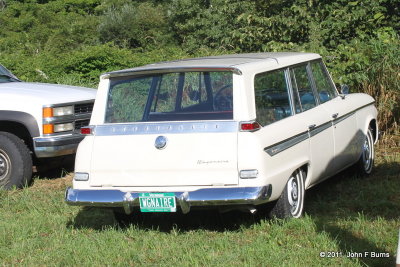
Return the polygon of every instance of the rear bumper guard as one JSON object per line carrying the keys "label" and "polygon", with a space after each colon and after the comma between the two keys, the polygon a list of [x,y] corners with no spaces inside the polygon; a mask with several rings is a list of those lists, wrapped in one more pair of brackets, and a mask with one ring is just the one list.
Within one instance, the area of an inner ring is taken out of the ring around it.
{"label": "rear bumper guard", "polygon": [[[207,188],[194,191],[174,192],[177,204],[181,209],[184,214],[188,213],[191,207],[224,206],[227,205],[258,205],[268,202],[272,192],[272,185],[265,185],[267,186],[255,187],[244,187],[222,188]],[[66,191],[65,196],[65,200],[68,205],[81,206],[124,208],[124,210],[127,214],[131,213],[134,207],[139,207],[139,192],[125,192],[118,190],[88,190],[74,189],[69,187]]]}

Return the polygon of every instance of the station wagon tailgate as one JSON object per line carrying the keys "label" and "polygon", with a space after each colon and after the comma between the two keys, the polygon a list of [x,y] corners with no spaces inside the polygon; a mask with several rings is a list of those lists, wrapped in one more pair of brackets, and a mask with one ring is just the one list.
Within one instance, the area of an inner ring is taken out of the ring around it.
{"label": "station wagon tailgate", "polygon": [[237,122],[229,121],[210,122],[152,123],[117,124],[98,126],[95,131],[91,165],[91,186],[175,186],[234,185],[238,184],[237,155]]}

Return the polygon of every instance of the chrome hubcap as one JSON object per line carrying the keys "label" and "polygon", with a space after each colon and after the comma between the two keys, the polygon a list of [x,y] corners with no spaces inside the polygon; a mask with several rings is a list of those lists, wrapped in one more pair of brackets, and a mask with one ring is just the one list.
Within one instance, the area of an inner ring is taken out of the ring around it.
{"label": "chrome hubcap", "polygon": [[288,188],[287,186],[288,194],[288,201],[291,206],[291,211],[293,215],[297,209],[298,205],[299,205],[298,200],[298,193],[299,195],[298,189],[298,185],[297,180],[293,177],[291,177],[288,183]]}
{"label": "chrome hubcap", "polygon": [[0,150],[0,180],[3,180],[8,174],[10,170],[11,164],[10,160],[8,156],[4,151]]}
{"label": "chrome hubcap", "polygon": [[372,160],[372,152],[371,150],[369,136],[367,136],[364,143],[363,147],[363,151],[364,167],[365,170],[369,170]]}

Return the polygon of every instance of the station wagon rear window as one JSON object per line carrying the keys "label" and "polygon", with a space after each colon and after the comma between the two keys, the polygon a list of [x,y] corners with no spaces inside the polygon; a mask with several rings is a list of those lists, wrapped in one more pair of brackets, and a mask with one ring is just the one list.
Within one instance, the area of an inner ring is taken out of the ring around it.
{"label": "station wagon rear window", "polygon": [[176,121],[199,120],[228,120],[233,119],[233,107],[232,72],[223,72],[213,71],[211,72],[188,72],[160,73],[142,76],[130,77],[112,78],[108,95],[105,123],[112,123],[143,122],[152,121]]}

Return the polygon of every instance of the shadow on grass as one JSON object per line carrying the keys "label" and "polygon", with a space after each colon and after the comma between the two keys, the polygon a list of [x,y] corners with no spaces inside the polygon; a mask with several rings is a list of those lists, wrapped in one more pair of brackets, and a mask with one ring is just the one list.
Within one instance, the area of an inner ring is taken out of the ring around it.
{"label": "shadow on grass", "polygon": [[101,230],[111,226],[117,226],[123,229],[133,226],[143,230],[156,230],[162,232],[167,232],[176,231],[183,232],[197,230],[205,230],[222,232],[227,231],[237,231],[242,228],[246,228],[266,217],[263,211],[254,215],[249,213],[237,211],[233,211],[221,213],[216,210],[192,210],[189,214],[175,213],[143,213],[136,211],[129,216],[129,220],[125,220],[119,223],[114,216],[113,211],[109,209],[93,208],[83,208],[77,215],[74,220],[69,222],[67,226],[75,228],[89,228],[97,230]]}
{"label": "shadow on grass", "polygon": [[[393,266],[395,262],[394,252],[390,252],[371,241],[371,237],[367,238],[363,232],[365,224],[370,223],[369,227],[373,227],[374,221],[381,219],[399,221],[400,199],[399,195],[400,189],[400,164],[397,162],[385,162],[378,165],[370,176],[366,177],[356,177],[354,169],[349,169],[340,173],[331,179],[314,187],[307,191],[306,204],[306,213],[312,217],[316,226],[316,231],[327,234],[331,240],[336,242],[342,255],[347,255],[352,252],[361,253],[350,258],[367,266]],[[363,224],[360,231],[352,231],[346,228],[346,222],[353,222]],[[381,229],[376,229],[376,233],[378,236]],[[393,229],[395,234],[397,237],[397,229]]]}
{"label": "shadow on grass", "polygon": [[394,266],[395,262],[395,256],[391,253],[383,248],[378,246],[372,242],[369,241],[361,235],[359,235],[342,227],[332,224],[332,219],[330,218],[318,217],[314,219],[317,231],[326,233],[330,238],[338,243],[339,251],[332,249],[335,252],[340,252],[343,257],[348,257],[354,261],[362,262],[364,266]]}
{"label": "shadow on grass", "polygon": [[117,224],[114,218],[114,216],[111,210],[92,207],[83,207],[74,218],[67,223],[67,228],[84,229],[91,229],[99,231],[112,227],[116,226]]}
{"label": "shadow on grass", "polygon": [[400,162],[386,162],[378,165],[370,175],[366,177],[358,177],[354,168],[350,168],[327,180],[313,187],[306,192],[306,212],[314,216],[334,215],[336,217],[344,218],[356,216],[360,213],[371,218],[398,219],[400,215],[400,198],[399,194],[400,190]]}
{"label": "shadow on grass", "polygon": [[75,155],[69,155],[63,156],[53,158],[39,159],[35,159],[36,172],[34,173],[35,179],[42,177],[48,179],[58,178],[63,176],[69,172],[73,172],[74,168]]}
{"label": "shadow on grass", "polygon": [[[377,166],[372,174],[366,178],[357,178],[353,169],[349,169],[322,183],[308,190],[306,194],[305,212],[312,218],[315,223],[317,232],[327,234],[333,242],[337,243],[340,251],[344,256],[349,252],[365,253],[363,252],[390,253],[366,237],[362,231],[358,233],[345,228],[348,222],[359,220],[362,214],[361,230],[367,222],[370,228],[376,219],[381,218],[385,220],[398,220],[400,216],[398,212],[400,208],[399,194],[400,190],[400,164],[396,162],[383,162]],[[269,207],[265,205],[256,215],[235,211],[220,214],[218,211],[194,210],[185,215],[180,213],[143,213],[137,212],[133,214],[130,224],[118,226],[122,229],[133,226],[143,230],[154,230],[164,232],[178,231],[183,232],[195,230],[206,230],[222,232],[227,231],[240,231],[267,218]],[[97,230],[102,230],[108,227],[116,227],[118,224],[112,211],[98,208],[83,208],[74,219],[67,224],[69,228],[89,228]],[[389,266],[394,264],[394,256],[391,251],[389,257],[373,258],[370,253],[367,257],[357,257],[351,258],[356,262],[369,266]],[[397,228],[395,231],[397,237]]]}

